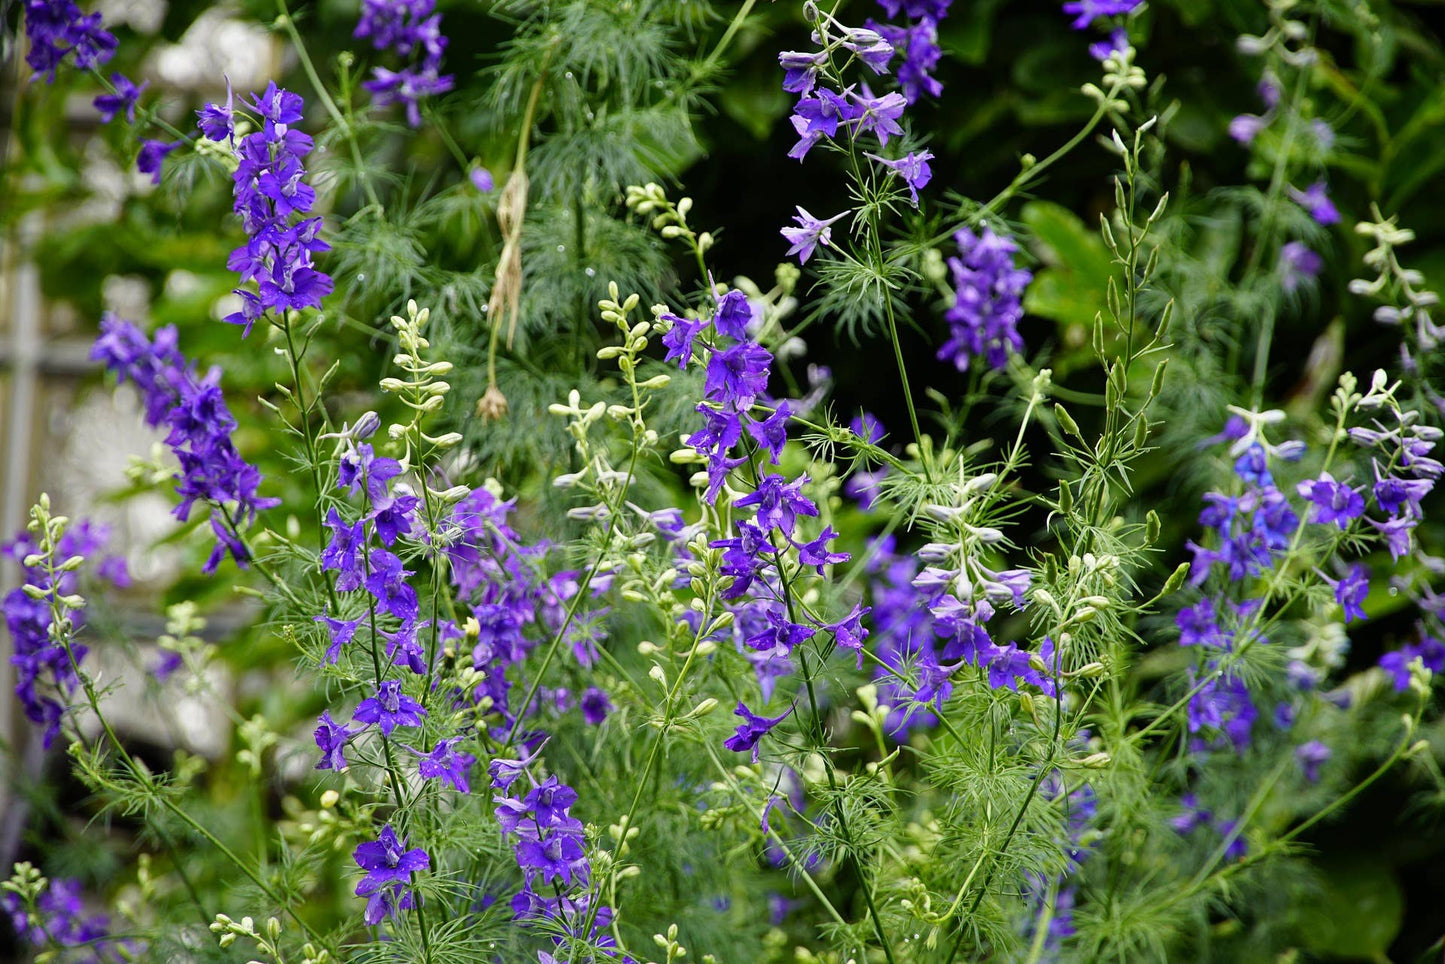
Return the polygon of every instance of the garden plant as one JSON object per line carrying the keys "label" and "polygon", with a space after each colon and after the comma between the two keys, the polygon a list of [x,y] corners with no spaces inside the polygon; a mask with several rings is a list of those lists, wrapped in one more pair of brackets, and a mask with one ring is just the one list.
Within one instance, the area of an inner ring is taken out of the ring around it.
{"label": "garden plant", "polygon": [[[3,609],[16,694],[43,765],[26,767],[17,741],[5,770],[23,826],[1,895],[17,959],[51,962],[656,962],[1429,961],[1442,955],[1445,609],[1441,508],[1442,340],[1431,277],[1445,270],[1445,54],[1422,9],[1404,0],[769,0],[249,0],[224,8],[175,1],[146,23],[124,4],[22,0],[2,6],[9,131],[0,178],[5,244],[94,338],[86,392],[110,395],[152,438],[94,508],[34,492],[28,529],[12,536]],[[163,81],[166,47],[218,10],[269,52],[270,75],[244,89],[220,71],[189,91]],[[102,517],[144,497],[173,510],[162,533],[131,541]],[[209,751],[142,724],[183,703],[206,709]],[[116,308],[105,278],[138,278],[149,295],[131,315]],[[80,216],[99,194],[98,164],[123,186],[102,216]],[[178,561],[167,576],[127,571],[160,556]]]}

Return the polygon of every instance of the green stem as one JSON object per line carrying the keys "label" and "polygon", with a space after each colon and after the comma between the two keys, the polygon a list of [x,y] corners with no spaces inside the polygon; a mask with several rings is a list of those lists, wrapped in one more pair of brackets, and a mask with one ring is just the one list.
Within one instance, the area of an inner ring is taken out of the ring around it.
{"label": "green stem", "polygon": [[303,69],[327,112],[346,138],[352,161],[357,170],[357,175],[369,203],[378,218],[382,216],[384,208],[367,173],[354,126],[340,111],[326,87],[321,80],[287,6],[286,0],[275,0],[280,15],[277,21],[287,33],[301,62]]}

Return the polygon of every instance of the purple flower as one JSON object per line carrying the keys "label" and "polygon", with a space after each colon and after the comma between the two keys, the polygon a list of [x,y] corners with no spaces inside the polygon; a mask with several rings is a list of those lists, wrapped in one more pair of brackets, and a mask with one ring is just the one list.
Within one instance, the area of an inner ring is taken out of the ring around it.
{"label": "purple flower", "polygon": [[1103,41],[1090,44],[1088,49],[1091,57],[1102,63],[1107,60],[1110,56],[1121,53],[1129,47],[1128,31],[1123,27],[1116,27],[1111,31],[1108,41]]}
{"label": "purple flower", "polygon": [[380,683],[374,696],[362,701],[357,707],[353,715],[353,721],[369,725],[378,724],[384,735],[389,736],[396,726],[420,726],[423,717],[427,715],[421,704],[401,692],[401,682],[397,680],[388,680]]}
{"label": "purple flower", "polygon": [[152,184],[159,185],[161,181],[162,162],[164,157],[181,146],[183,142],[179,141],[169,143],[153,140],[144,140],[136,161],[137,169],[142,173],[152,175]]}
{"label": "purple flower", "polygon": [[23,0],[25,28],[29,48],[25,59],[36,76],[45,76],[47,83],[53,82],[57,68],[68,58],[78,70],[85,71],[109,61],[117,46],[116,38],[102,28],[100,14],[85,15],[72,0]]}
{"label": "purple flower", "polygon": [[898,51],[902,51],[903,59],[894,73],[908,105],[915,103],[924,95],[936,98],[941,95],[943,88],[941,83],[931,75],[943,55],[937,39],[937,23],[943,17],[940,13],[919,15],[911,25],[880,24],[869,19],[865,24],[879,33]]}
{"label": "purple flower", "polygon": [[562,884],[568,886],[585,886],[590,876],[590,865],[585,855],[582,823],[570,815],[570,808],[577,798],[576,792],[552,776],[536,786],[523,798],[496,797],[496,814],[504,833],[518,836],[514,848],[516,859],[526,877],[526,888],[512,904],[520,917],[550,914],[546,905],[537,908],[533,902],[532,882],[538,879],[547,884]]}
{"label": "purple flower", "polygon": [[761,448],[769,453],[771,464],[777,465],[787,440],[787,424],[793,413],[790,403],[786,400],[779,402],[775,411],[762,421],[748,421],[747,430]]}
{"label": "purple flower", "polygon": [[1332,754],[1330,747],[1318,741],[1312,740],[1296,748],[1295,755],[1306,781],[1313,783],[1318,781],[1320,767],[1331,758]]}
{"label": "purple flower", "polygon": [[376,549],[370,553],[371,572],[364,582],[366,588],[388,612],[404,622],[415,619],[419,610],[416,592],[405,580],[412,572],[404,569],[399,558],[385,549]]}
{"label": "purple flower", "polygon": [[364,555],[367,542],[363,520],[359,520],[354,524],[348,524],[341,517],[334,505],[328,512],[323,525],[332,530],[332,538],[321,554],[320,561],[324,570],[335,570],[340,573],[336,587],[339,591],[346,592],[361,588],[366,578],[365,559]]}
{"label": "purple flower", "polygon": [[354,858],[358,866],[367,872],[356,888],[355,895],[369,897],[364,917],[367,926],[375,926],[394,914],[397,909],[409,909],[414,906],[414,898],[408,886],[412,874],[427,870],[430,865],[429,855],[421,848],[405,850],[406,842],[399,840],[390,824],[385,824],[377,841],[361,843],[354,852]]}
{"label": "purple flower", "polygon": [[987,226],[980,235],[964,228],[954,235],[960,254],[948,261],[955,289],[955,303],[944,316],[950,325],[950,338],[937,352],[937,359],[952,362],[957,370],[966,371],[974,358],[980,358],[997,371],[1006,367],[1009,353],[1023,350],[1024,344],[1016,326],[1023,315],[1022,294],[1032,279],[1031,272],[1014,267],[1013,258],[1018,246],[1010,239],[996,234]]}
{"label": "purple flower", "polygon": [[668,349],[664,361],[676,361],[680,370],[685,369],[692,357],[694,342],[698,334],[708,326],[706,321],[686,318],[669,313],[664,313],[659,318],[670,322],[672,326],[661,338],[663,345]]}
{"label": "purple flower", "polygon": [[323,614],[314,617],[314,621],[322,623],[328,627],[330,644],[323,658],[323,662],[329,664],[334,663],[338,660],[342,648],[353,639],[361,619],[345,620],[336,619]]}
{"label": "purple flower", "polygon": [[763,477],[755,491],[737,499],[734,505],[740,507],[757,506],[756,522],[765,529],[778,529],[786,537],[792,537],[798,516],[818,516],[817,505],[801,493],[801,489],[809,480],[806,475],[788,483],[783,476],[774,473]]}
{"label": "purple flower", "polygon": [[1281,279],[1281,285],[1286,292],[1293,292],[1303,284],[1311,282],[1317,277],[1323,266],[1323,260],[1320,255],[1311,250],[1300,241],[1291,241],[1282,246],[1279,261],[1279,271]]}
{"label": "purple flower", "polygon": [[1361,606],[1369,592],[1369,571],[1364,565],[1352,565],[1344,577],[1334,584],[1334,593],[1337,601],[1343,609],[1346,622],[1367,617]]}
{"label": "purple flower", "polygon": [[754,316],[753,308],[744,292],[735,288],[730,290],[719,299],[712,323],[719,334],[741,341],[747,339],[747,328]]}
{"label": "purple flower", "polygon": [[[16,675],[15,692],[28,719],[42,727],[43,746],[48,749],[58,734],[71,698],[81,682],[74,666],[84,661],[88,649],[74,638],[75,631],[85,624],[84,609],[70,611],[71,631],[61,634],[53,623],[50,598],[76,592],[79,583],[75,571],[63,571],[52,575],[44,565],[26,566],[25,558],[40,549],[28,532],[23,532],[0,548],[0,553],[11,558],[21,570],[22,584],[6,592],[0,600],[0,610],[13,645],[10,660]],[[108,528],[80,520],[73,523],[59,539],[52,557],[57,564],[73,556],[89,557],[100,552],[109,537]],[[43,592],[42,598],[33,598],[26,590]],[[105,571],[98,565],[96,573],[103,576]],[[121,576],[124,570],[107,569]]]}
{"label": "purple flower", "polygon": [[1334,480],[1328,472],[1322,472],[1319,479],[1302,481],[1297,486],[1298,493],[1315,505],[1312,521],[1321,524],[1335,524],[1346,530],[1351,522],[1364,514],[1364,500],[1359,492]]}
{"label": "purple flower", "polygon": [[817,574],[821,576],[825,566],[846,563],[852,556],[845,552],[833,552],[828,547],[828,543],[837,538],[839,533],[830,526],[826,526],[816,539],[809,542],[797,543],[800,565],[816,567]]}
{"label": "purple flower", "polygon": [[1262,129],[1267,126],[1269,122],[1267,118],[1251,114],[1241,114],[1234,117],[1228,125],[1228,132],[1231,138],[1244,145],[1250,144]]}
{"label": "purple flower", "polygon": [[348,765],[344,752],[345,747],[352,737],[361,732],[364,727],[353,727],[339,724],[333,720],[328,711],[323,713],[315,732],[315,741],[323,756],[315,768],[322,769],[345,770]]}
{"label": "purple flower", "polygon": [[895,52],[893,46],[877,31],[867,27],[859,28],[846,28],[844,35],[839,41],[839,46],[853,53],[876,74],[887,74],[888,65]]}
{"label": "purple flower", "polygon": [[1340,221],[1340,214],[1331,201],[1326,192],[1326,184],[1324,180],[1318,180],[1303,192],[1291,186],[1288,192],[1291,198],[1305,209],[1315,221],[1323,225],[1330,225]]}
{"label": "purple flower", "polygon": [[384,107],[399,103],[404,104],[408,125],[414,128],[421,127],[419,104],[422,98],[446,93],[454,87],[454,78],[450,75],[440,75],[435,66],[424,65],[419,68],[404,68],[398,72],[379,67],[373,68],[373,79],[363,82],[362,86],[372,93],[375,106]]}
{"label": "purple flower", "polygon": [[742,718],[744,722],[738,726],[735,734],[723,743],[727,749],[737,752],[751,751],[751,761],[756,763],[759,757],[758,742],[793,711],[792,705],[782,714],[774,718],[765,717],[754,714],[740,700],[733,714]]}
{"label": "purple flower", "polygon": [[364,487],[368,500],[379,503],[387,497],[388,482],[402,473],[400,462],[394,459],[376,456],[370,444],[362,443],[344,454],[339,462],[337,487],[347,489],[349,495],[354,496]]}
{"label": "purple flower", "polygon": [[599,725],[604,721],[613,708],[610,698],[606,692],[596,687],[589,687],[584,693],[580,701],[581,708],[584,720],[591,725]]}
{"label": "purple flower", "polygon": [[418,765],[418,772],[423,779],[439,779],[452,785],[454,789],[463,794],[469,794],[470,790],[468,779],[469,771],[476,761],[475,755],[456,750],[456,745],[462,741],[462,737],[458,736],[439,741],[429,754],[422,755]]}
{"label": "purple flower", "polygon": [[708,359],[704,388],[706,396],[719,401],[734,411],[743,411],[750,407],[757,396],[766,392],[772,356],[767,350],[752,342],[741,342],[726,349],[713,352]]}
{"label": "purple flower", "polygon": [[1408,689],[1410,681],[1410,666],[1416,659],[1420,660],[1423,668],[1434,674],[1445,672],[1445,643],[1430,636],[1423,636],[1418,644],[1410,644],[1399,650],[1387,653],[1379,659],[1378,665],[1391,675],[1394,688],[1398,693]]}
{"label": "purple flower", "polygon": [[1143,0],[1072,0],[1063,4],[1063,12],[1076,18],[1071,25],[1074,29],[1086,29],[1095,19],[1114,16],[1127,15],[1140,5]]}
{"label": "purple flower", "polygon": [[[132,323],[107,314],[102,320],[102,333],[91,350],[91,357],[118,374],[118,381],[134,381],[145,396],[145,421],[152,427],[169,426],[166,442],[181,465],[176,490],[181,499],[173,514],[186,522],[196,501],[216,506],[234,504],[231,516],[241,522],[253,523],[258,512],[279,504],[280,499],[259,497],[260,472],[240,458],[229,437],[236,423],[226,409],[218,386],[219,370],[215,369],[202,381],[177,348],[174,327],[157,330],[153,343]],[[203,567],[203,574],[213,573],[228,551],[242,567],[247,559],[245,547],[224,524],[221,512],[213,512],[210,521],[219,543]]]}
{"label": "purple flower", "polygon": [[414,513],[422,501],[416,496],[403,494],[398,496],[389,496],[377,502],[370,515],[374,523],[376,533],[387,546],[391,546],[400,535],[410,534],[414,520]]}
{"label": "purple flower", "polygon": [[909,190],[912,204],[917,208],[919,199],[918,190],[926,186],[931,180],[932,174],[929,162],[934,156],[931,151],[911,153],[893,161],[866,152],[865,156],[877,161],[901,177]]}
{"label": "purple flower", "polygon": [[334,286],[329,276],[315,269],[311,256],[330,247],[319,238],[320,218],[305,218],[315,200],[315,192],[305,181],[307,171],[301,159],[313,148],[312,139],[295,126],[304,116],[301,96],[277,87],[273,81],[262,94],[252,94],[249,105],[262,119],[261,129],[235,140],[233,99],[229,89],[225,108],[209,105],[198,112],[198,126],[209,139],[229,142],[238,162],[233,178],[234,211],[240,216],[248,243],[232,253],[227,266],[240,274],[242,283],[256,282],[257,291],[238,287],[234,293],[242,299],[242,309],[226,317],[226,322],[243,326],[243,339],[266,311],[283,312],[317,307]]}
{"label": "purple flower", "polygon": [[790,622],[783,607],[774,605],[767,609],[764,625],[745,639],[746,644],[753,649],[771,658],[788,657],[794,648],[812,637],[815,633],[814,628]]}
{"label": "purple flower", "polygon": [[1409,554],[1412,542],[1412,531],[1416,524],[1416,520],[1405,517],[1396,517],[1383,522],[1372,519],[1365,519],[1369,524],[1377,529],[1384,538],[1393,558],[1397,560]]}
{"label": "purple flower", "polygon": [[794,110],[794,125],[801,137],[816,143],[819,138],[835,136],[840,124],[846,127],[858,119],[863,108],[850,103],[846,95],[824,88],[818,88],[816,95],[802,96]]}
{"label": "purple flower", "polygon": [[890,136],[903,134],[902,128],[899,122],[908,102],[900,92],[890,92],[878,97],[874,96],[865,83],[861,93],[850,93],[858,109],[853,118],[855,136],[870,131],[874,133],[882,146],[886,145]]}
{"label": "purple flower", "polygon": [[1423,518],[1422,499],[1433,490],[1434,482],[1433,478],[1413,479],[1405,479],[1389,474],[1381,475],[1378,461],[1374,466],[1377,481],[1373,488],[1373,493],[1380,509],[1386,513],[1418,519]]}
{"label": "purple flower", "polygon": [[1200,645],[1215,647],[1224,647],[1228,639],[1222,631],[1216,621],[1213,599],[1205,597],[1193,606],[1183,607],[1176,616],[1176,624],[1180,630],[1179,644],[1183,646]]}
{"label": "purple flower", "polygon": [[787,252],[787,256],[799,255],[800,264],[805,264],[813,254],[817,245],[831,246],[831,225],[845,216],[847,211],[826,220],[818,220],[801,207],[797,206],[798,214],[793,217],[800,227],[785,227],[780,231],[791,246]]}
{"label": "purple flower", "polygon": [[140,95],[149,84],[145,81],[138,87],[122,74],[115,73],[110,76],[116,91],[112,94],[103,94],[96,97],[93,102],[99,112],[103,123],[109,123],[123,110],[129,123],[134,123],[136,106]]}
{"label": "purple flower", "polygon": [[818,73],[827,63],[827,53],[821,50],[814,52],[784,51],[779,54],[779,63],[785,70],[785,78],[782,86],[785,91],[806,96],[816,86]]}
{"label": "purple flower", "polygon": [[[110,937],[110,921],[105,916],[86,916],[80,885],[76,880],[51,878],[36,896],[33,910],[13,892],[0,893],[0,909],[6,913],[18,937],[37,951],[45,951],[51,959],[86,964],[118,964],[143,958],[145,947],[129,939]],[[73,950],[57,952],[56,948],[68,948]]]}
{"label": "purple flower", "polygon": [[849,614],[838,622],[824,626],[824,630],[833,634],[836,644],[841,647],[855,651],[857,655],[857,665],[861,669],[863,661],[863,643],[870,631],[861,625],[862,617],[869,614],[873,609],[855,603]]}
{"label": "purple flower", "polygon": [[227,94],[224,106],[208,103],[196,112],[198,120],[198,126],[205,138],[216,142],[226,142],[234,148],[235,121],[234,116],[234,98],[229,79],[227,79]]}
{"label": "purple flower", "polygon": [[1170,819],[1171,826],[1182,835],[1188,835],[1197,827],[1210,821],[1212,816],[1210,811],[1201,807],[1194,793],[1185,793],[1180,800],[1182,812],[1178,815]]}

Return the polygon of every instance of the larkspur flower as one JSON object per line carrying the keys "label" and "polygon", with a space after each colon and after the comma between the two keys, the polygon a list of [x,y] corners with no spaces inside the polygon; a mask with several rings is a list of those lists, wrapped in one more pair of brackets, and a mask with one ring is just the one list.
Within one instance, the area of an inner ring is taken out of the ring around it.
{"label": "larkspur flower", "polygon": [[816,219],[804,208],[797,206],[798,215],[793,216],[799,227],[784,227],[781,232],[790,245],[787,256],[798,255],[801,264],[805,264],[813,254],[818,245],[831,246],[831,225],[846,216],[846,211],[825,220]]}
{"label": "larkspur flower", "polygon": [[162,172],[162,162],[167,155],[182,146],[182,142],[178,141],[169,143],[148,139],[143,141],[136,163],[137,170],[142,173],[151,175],[152,184],[160,185]]}
{"label": "larkspur flower", "polygon": [[33,911],[15,892],[0,892],[0,908],[9,918],[16,935],[37,951],[44,951],[47,958],[77,964],[119,964],[140,959],[145,947],[130,939],[111,937],[110,920],[105,916],[87,914],[79,882],[73,879],[51,878],[35,897]]}
{"label": "larkspur flower", "polygon": [[324,712],[315,731],[314,736],[316,744],[322,752],[321,760],[316,764],[316,769],[332,769],[338,771],[345,770],[349,764],[344,755],[345,745],[365,727],[338,724],[332,718],[329,712]]}
{"label": "larkspur flower", "polygon": [[1132,12],[1141,4],[1143,0],[1071,0],[1062,5],[1063,12],[1076,18],[1071,25],[1074,29],[1082,30],[1086,28],[1096,19],[1126,15]]}
{"label": "larkspur flower", "polygon": [[399,839],[389,823],[383,826],[377,841],[360,843],[354,852],[354,860],[366,874],[356,887],[356,896],[368,898],[364,919],[368,926],[376,926],[399,910],[411,909],[416,903],[409,885],[412,875],[430,868],[430,857],[423,848],[406,849],[406,842]]}
{"label": "larkspur flower", "polygon": [[890,137],[903,134],[903,130],[899,122],[908,103],[901,93],[891,92],[875,97],[865,83],[860,92],[850,92],[855,108],[851,121],[854,136],[867,132],[874,133],[881,146],[886,146]]}
{"label": "larkspur flower", "polygon": [[1238,115],[1231,119],[1228,126],[1228,132],[1231,138],[1243,145],[1249,145],[1269,123],[1269,118],[1246,113]]}
{"label": "larkspur flower", "polygon": [[1369,591],[1369,571],[1364,565],[1353,565],[1346,575],[1336,582],[1334,586],[1335,598],[1342,608],[1346,622],[1367,617],[1361,606]]}
{"label": "larkspur flower", "polygon": [[378,724],[384,735],[389,736],[397,726],[420,726],[422,719],[427,713],[420,703],[402,693],[400,680],[385,680],[378,685],[375,695],[364,700],[358,705],[353,715],[353,721],[368,725]]}
{"label": "larkspur flower", "polygon": [[779,54],[779,62],[786,72],[782,90],[806,97],[816,86],[821,69],[826,66],[828,58],[825,51],[784,51]]}
{"label": "larkspur flower", "polygon": [[419,754],[418,773],[424,779],[438,779],[451,785],[454,789],[463,794],[470,794],[469,773],[476,760],[474,755],[461,751],[456,748],[463,738],[459,736],[438,741],[431,753]]}
{"label": "larkspur flower", "polygon": [[1344,530],[1364,513],[1364,499],[1358,491],[1346,485],[1336,482],[1328,472],[1322,472],[1319,478],[1300,482],[1297,487],[1298,493],[1315,505],[1311,521],[1316,523],[1337,525]]}
{"label": "larkspur flower", "polygon": [[727,749],[737,752],[751,751],[751,762],[756,763],[759,757],[758,742],[792,712],[792,706],[776,717],[769,718],[752,713],[740,700],[733,714],[744,719],[733,736],[724,741],[724,745]]}
{"label": "larkspur flower", "polygon": [[1328,196],[1325,181],[1315,181],[1308,189],[1302,191],[1291,186],[1288,192],[1290,197],[1308,212],[1315,221],[1323,225],[1330,225],[1340,222],[1340,214]]}
{"label": "larkspur flower", "polygon": [[707,397],[721,402],[734,411],[747,410],[758,396],[766,392],[772,355],[767,350],[752,342],[740,342],[725,349],[713,352],[707,362],[704,390]]}
{"label": "larkspur flower", "polygon": [[[0,609],[12,644],[10,661],[15,673],[15,693],[29,721],[42,727],[42,745],[48,749],[60,733],[61,723],[81,682],[76,667],[85,661],[88,648],[74,639],[74,633],[85,624],[85,608],[69,610],[65,615],[72,629],[66,635],[57,633],[50,601],[53,597],[75,594],[80,583],[76,572],[63,570],[52,575],[43,563],[26,565],[27,558],[41,549],[29,532],[21,532],[12,540],[0,546],[0,554],[11,558],[21,571],[21,584],[0,596]],[[56,543],[52,558],[57,567],[71,557],[92,557],[99,553],[109,538],[109,529],[84,520],[74,521]],[[97,566],[95,571],[104,578],[109,571],[111,582],[125,579],[123,563],[120,568]]]}
{"label": "larkspur flower", "polygon": [[712,323],[717,332],[722,335],[740,341],[748,339],[748,327],[753,320],[755,315],[753,308],[744,292],[734,287],[718,299]]}
{"label": "larkspur flower", "polygon": [[979,235],[966,228],[954,234],[960,256],[948,260],[955,291],[955,302],[945,315],[950,327],[950,338],[937,352],[937,359],[951,362],[958,371],[966,371],[974,359],[981,359],[996,370],[1003,370],[1010,353],[1021,351],[1025,346],[1016,326],[1023,315],[1022,294],[1033,277],[1029,271],[1015,267],[1013,257],[1019,248],[1011,239],[996,234],[986,225]]}
{"label": "larkspur flower", "polygon": [[901,178],[908,189],[912,205],[917,208],[919,201],[918,190],[924,187],[931,181],[932,173],[929,163],[935,155],[926,150],[921,152],[909,153],[898,159],[890,160],[865,152],[864,156],[873,159],[891,170]]}
{"label": "larkspur flower", "polygon": [[127,122],[134,123],[136,108],[140,95],[148,85],[148,81],[137,86],[122,74],[114,72],[110,79],[115,89],[114,93],[98,95],[93,102],[101,117],[102,123],[110,123],[121,111],[125,112]]}
{"label": "larkspur flower", "polygon": [[1090,44],[1088,49],[1091,57],[1102,63],[1112,56],[1124,52],[1129,46],[1129,39],[1127,30],[1123,27],[1115,27],[1111,32],[1108,40]]}
{"label": "larkspur flower", "polygon": [[901,91],[908,105],[915,103],[925,95],[936,98],[942,94],[943,86],[932,74],[942,57],[942,50],[938,43],[938,25],[942,15],[924,14],[916,17],[911,23],[900,25],[878,23],[870,19],[865,24],[880,34],[903,58],[894,72]]}
{"label": "larkspur flower", "polygon": [[1306,781],[1313,783],[1318,781],[1320,768],[1332,757],[1332,750],[1326,745],[1316,740],[1312,740],[1296,748],[1295,753],[1296,758],[1300,765],[1302,773]]}
{"label": "larkspur flower", "polygon": [[1279,271],[1282,288],[1287,292],[1294,292],[1302,286],[1313,282],[1323,268],[1323,260],[1320,255],[1309,249],[1302,241],[1291,241],[1282,246],[1279,259]]}
{"label": "larkspur flower", "polygon": [[694,342],[699,334],[707,328],[708,323],[702,320],[686,318],[669,313],[664,313],[659,316],[660,320],[670,323],[671,327],[662,335],[661,342],[667,350],[664,361],[677,361],[679,369],[683,370],[692,359]]}
{"label": "larkspur flower", "polygon": [[1378,661],[1378,665],[1390,675],[1394,689],[1398,692],[1404,692],[1409,688],[1412,664],[1418,659],[1425,670],[1437,675],[1445,671],[1445,643],[1431,636],[1422,634],[1420,641],[1383,655]]}
{"label": "larkspur flower", "polygon": [[57,68],[68,60],[78,70],[85,71],[109,61],[118,46],[116,38],[103,28],[100,14],[85,15],[77,5],[69,0],[24,0],[23,6],[25,31],[28,45],[26,61],[36,76],[44,76],[47,83],[54,82]]}
{"label": "larkspur flower", "polygon": [[242,566],[246,565],[248,552],[229,527],[229,522],[253,524],[259,511],[281,504],[279,499],[259,496],[262,475],[237,454],[230,436],[236,424],[226,409],[218,388],[219,370],[215,368],[202,380],[177,349],[175,328],[159,329],[152,341],[132,323],[108,314],[101,321],[102,332],[92,348],[90,356],[117,374],[119,381],[134,381],[145,396],[145,422],[152,427],[168,426],[167,443],[180,464],[176,488],[180,501],[172,514],[186,522],[196,501],[213,506],[210,523],[219,542],[203,567],[203,573],[211,575],[228,552]]}
{"label": "larkspur flower", "polygon": [[315,192],[305,180],[307,172],[302,159],[314,146],[311,138],[295,126],[303,117],[303,98],[271,83],[263,93],[253,94],[248,105],[262,120],[261,128],[237,140],[234,136],[234,107],[229,90],[225,108],[210,104],[198,111],[198,126],[208,138],[219,141],[223,135],[235,154],[237,165],[233,178],[234,211],[240,216],[248,243],[232,252],[227,267],[239,273],[242,284],[254,283],[257,289],[236,288],[243,307],[225,318],[226,322],[243,326],[242,338],[267,311],[280,313],[318,307],[334,286],[330,277],[314,267],[313,255],[330,249],[320,237],[320,218],[306,218],[315,200]]}
{"label": "larkspur flower", "polygon": [[341,651],[353,639],[361,621],[360,617],[350,620],[337,619],[323,614],[313,618],[316,622],[324,624],[328,631],[329,645],[323,658],[323,663],[334,664],[339,659]]}
{"label": "larkspur flower", "polygon": [[763,477],[756,490],[737,499],[734,504],[738,508],[755,506],[757,523],[765,529],[777,528],[785,537],[792,538],[798,516],[818,516],[818,506],[801,492],[802,488],[809,481],[806,475],[790,482],[781,475],[774,473]]}

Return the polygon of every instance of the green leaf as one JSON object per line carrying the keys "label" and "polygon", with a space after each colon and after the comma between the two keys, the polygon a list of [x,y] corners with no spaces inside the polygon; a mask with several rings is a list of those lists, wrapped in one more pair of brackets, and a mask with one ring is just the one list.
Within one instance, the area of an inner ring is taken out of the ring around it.
{"label": "green leaf", "polygon": [[1312,951],[1335,958],[1382,959],[1398,933],[1403,919],[1404,899],[1399,885],[1387,864],[1366,859],[1333,860],[1321,867],[1324,876],[1322,892],[1318,898],[1302,905],[1302,943]]}
{"label": "green leaf", "polygon": [[1046,267],[1038,272],[1026,295],[1025,308],[1031,314],[1067,324],[1091,324],[1095,315],[1103,305],[1103,296],[1112,267],[1110,257],[1101,239],[1076,214],[1052,202],[1035,201],[1024,205],[1020,218],[1035,240],[1035,252]]}

